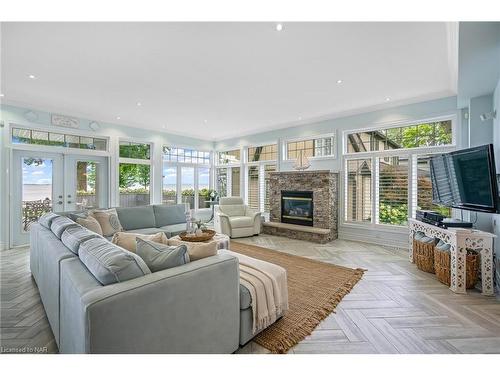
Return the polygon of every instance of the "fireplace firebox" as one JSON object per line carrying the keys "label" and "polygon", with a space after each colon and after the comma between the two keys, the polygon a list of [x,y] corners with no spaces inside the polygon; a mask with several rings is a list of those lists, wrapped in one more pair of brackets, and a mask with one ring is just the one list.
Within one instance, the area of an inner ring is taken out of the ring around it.
{"label": "fireplace firebox", "polygon": [[308,226],[313,226],[313,191],[281,191],[281,222],[284,223],[294,224]]}

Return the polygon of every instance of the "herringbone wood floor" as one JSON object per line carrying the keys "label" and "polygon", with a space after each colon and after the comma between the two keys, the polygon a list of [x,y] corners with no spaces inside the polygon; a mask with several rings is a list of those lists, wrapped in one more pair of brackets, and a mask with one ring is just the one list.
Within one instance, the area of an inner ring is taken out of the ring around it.
{"label": "herringbone wood floor", "polygon": [[[363,278],[341,302],[334,313],[324,320],[311,335],[292,349],[288,353],[500,353],[500,297],[485,297],[474,291],[466,295],[456,295],[436,280],[434,276],[420,271],[408,262],[405,252],[357,242],[338,240],[325,245],[320,245],[273,236],[263,235],[238,241],[350,267],[360,267],[368,269]],[[28,248],[0,251],[1,291],[1,313],[0,346],[3,353],[13,349],[19,352],[58,352],[35,285],[29,271],[29,255]],[[238,353],[266,353],[265,349],[252,342],[239,350]]]}

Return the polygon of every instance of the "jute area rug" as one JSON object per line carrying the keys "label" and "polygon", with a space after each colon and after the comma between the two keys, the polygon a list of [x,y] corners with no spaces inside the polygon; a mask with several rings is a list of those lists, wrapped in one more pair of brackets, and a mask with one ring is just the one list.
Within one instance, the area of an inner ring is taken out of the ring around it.
{"label": "jute area rug", "polygon": [[343,297],[349,293],[354,286],[362,277],[364,270],[347,268],[256,246],[231,241],[231,251],[236,252],[281,266],[287,270],[287,277],[289,297],[289,309],[282,318],[256,336],[253,340],[257,343],[274,353],[285,353],[311,333],[323,319],[332,313]]}

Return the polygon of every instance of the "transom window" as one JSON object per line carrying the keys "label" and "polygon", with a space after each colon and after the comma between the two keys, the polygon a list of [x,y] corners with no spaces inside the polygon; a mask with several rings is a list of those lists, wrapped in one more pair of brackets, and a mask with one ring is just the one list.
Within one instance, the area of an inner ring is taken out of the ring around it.
{"label": "transom window", "polygon": [[13,144],[28,144],[50,146],[73,148],[82,149],[103,151],[107,151],[107,140],[104,138],[99,138],[52,132],[40,130],[19,128],[12,128],[12,135],[11,139]]}
{"label": "transom window", "polygon": [[219,165],[240,163],[241,158],[241,154],[239,149],[234,149],[236,150],[232,150],[220,152],[217,153],[217,160]]}
{"label": "transom window", "polygon": [[371,131],[355,132],[348,134],[347,139],[347,153],[353,153],[402,149],[450,145],[452,142],[452,123],[450,119],[446,121],[429,122],[406,126],[385,128]]}
{"label": "transom window", "polygon": [[144,160],[150,160],[150,144],[144,143],[137,143],[124,141],[120,141],[119,146],[119,156],[123,158],[139,159]]}
{"label": "transom window", "polygon": [[251,162],[266,161],[270,161],[277,160],[277,144],[269,144],[271,145],[248,147],[248,161]]}
{"label": "transom window", "polygon": [[303,140],[291,141],[286,142],[285,150],[286,154],[286,159],[297,159],[301,152],[306,156],[311,158],[314,157],[334,157],[334,136],[329,136],[327,137],[322,137]]}
{"label": "transom window", "polygon": [[163,149],[163,160],[178,163],[206,164],[210,164],[210,152],[194,150],[193,149],[179,148],[164,146]]}

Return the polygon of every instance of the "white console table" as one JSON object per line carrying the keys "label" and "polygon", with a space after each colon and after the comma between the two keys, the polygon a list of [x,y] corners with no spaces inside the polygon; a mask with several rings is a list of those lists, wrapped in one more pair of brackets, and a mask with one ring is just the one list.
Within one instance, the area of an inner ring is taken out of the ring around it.
{"label": "white console table", "polygon": [[493,272],[493,240],[496,236],[490,233],[477,230],[461,228],[450,228],[446,229],[435,226],[413,219],[409,219],[409,238],[410,244],[409,259],[413,264],[413,253],[412,249],[414,234],[417,232],[424,232],[427,237],[434,237],[442,240],[450,245],[451,263],[451,283],[450,288],[452,292],[466,294],[466,249],[472,249],[480,252],[481,265],[482,295],[494,295]]}

